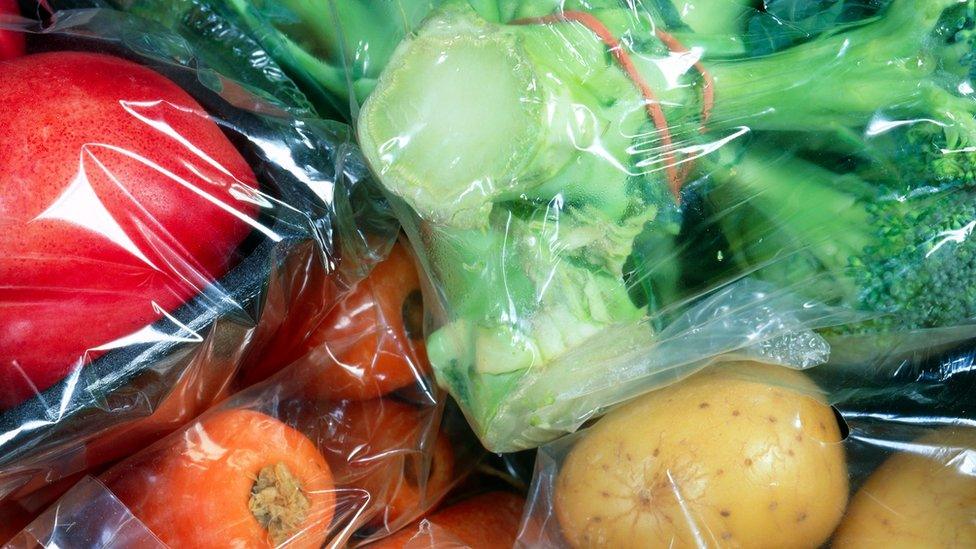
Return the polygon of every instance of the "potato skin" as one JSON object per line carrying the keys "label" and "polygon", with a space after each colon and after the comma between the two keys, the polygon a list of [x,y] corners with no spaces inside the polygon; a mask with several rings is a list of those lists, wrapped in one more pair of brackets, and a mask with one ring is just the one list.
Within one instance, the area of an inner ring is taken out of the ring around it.
{"label": "potato skin", "polygon": [[925,547],[976,547],[976,474],[972,469],[973,457],[976,453],[976,430],[944,429],[921,438],[906,452],[899,453],[890,458],[873,473],[855,495],[848,511],[835,536],[833,548],[858,548],[913,549]]}
{"label": "potato skin", "polygon": [[701,545],[735,547],[816,547],[826,541],[843,514],[848,494],[848,477],[839,429],[832,411],[819,396],[816,386],[803,374],[780,367],[746,363],[723,363],[669,387],[646,395],[614,411],[596,423],[571,450],[555,483],[555,509],[565,539],[572,547],[693,547]]}

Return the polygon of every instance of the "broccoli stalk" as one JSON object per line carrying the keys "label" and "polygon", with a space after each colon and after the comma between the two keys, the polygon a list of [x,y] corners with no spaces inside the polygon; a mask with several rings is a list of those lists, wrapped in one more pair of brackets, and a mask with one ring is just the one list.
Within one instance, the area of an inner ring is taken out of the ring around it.
{"label": "broccoli stalk", "polygon": [[851,174],[839,174],[785,152],[776,153],[762,146],[752,146],[732,163],[711,173],[714,187],[708,194],[717,211],[733,256],[745,270],[755,270],[757,276],[821,301],[830,298],[834,303],[865,314],[865,320],[833,329],[833,333],[895,332],[955,325],[976,317],[976,289],[972,274],[976,265],[976,241],[969,237],[976,223],[976,198],[969,189],[938,190],[913,196],[889,193],[889,189]]}
{"label": "broccoli stalk", "polygon": [[968,103],[945,89],[939,75],[956,69],[965,58],[954,43],[946,43],[946,26],[957,22],[946,16],[947,12],[963,12],[969,7],[955,0],[894,0],[886,11],[877,19],[765,57],[714,63],[708,66],[716,85],[716,103],[711,124],[715,128],[744,125],[754,130],[802,131],[825,127],[844,127],[863,126],[878,112],[892,116],[934,115],[951,123],[951,113],[958,109],[969,110]]}
{"label": "broccoli stalk", "polygon": [[320,0],[224,0],[224,4],[242,21],[262,47],[296,79],[307,87],[325,90],[332,107],[344,113],[352,112],[370,92],[396,46],[407,35],[414,30],[427,15],[439,5],[440,0],[344,0],[340,1]]}
{"label": "broccoli stalk", "polygon": [[[755,14],[762,4],[762,0],[661,0],[660,4],[671,4],[682,24],[687,26],[697,35],[706,37],[713,36],[735,37],[743,34],[749,17]],[[665,16],[665,23],[670,22]]]}

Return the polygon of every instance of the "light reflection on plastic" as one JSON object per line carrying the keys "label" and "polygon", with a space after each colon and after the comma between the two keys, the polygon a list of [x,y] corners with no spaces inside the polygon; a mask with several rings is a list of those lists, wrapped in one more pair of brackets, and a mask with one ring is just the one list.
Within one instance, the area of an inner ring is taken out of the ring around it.
{"label": "light reflection on plastic", "polygon": [[85,357],[79,357],[72,366],[68,376],[65,379],[65,389],[62,393],[57,415],[57,422],[60,422],[67,412],[71,399],[74,394],[80,378],[81,371],[85,361]]}
{"label": "light reflection on plastic", "polygon": [[672,52],[667,57],[654,59],[653,62],[665,78],[667,89],[670,90],[688,86],[688,84],[682,84],[681,80],[704,55],[704,48],[697,46],[693,46],[688,51],[682,52]]}
{"label": "light reflection on plastic", "polygon": [[139,162],[190,190],[199,196],[259,231],[269,238],[276,242],[281,241],[282,237],[246,214],[241,212],[213,196],[158,164],[129,150],[112,145],[100,144],[98,146],[121,154]]}
{"label": "light reflection on plastic", "polygon": [[918,119],[896,120],[889,120],[878,117],[871,121],[866,130],[866,136],[873,137],[879,135],[898,127],[920,123],[930,123],[942,127],[947,127],[947,124],[933,119],[922,118]]}
{"label": "light reflection on plastic", "polygon": [[228,453],[228,450],[213,440],[206,431],[202,423],[198,421],[191,428],[187,430],[184,436],[187,443],[187,450],[186,455],[195,462],[202,462],[205,468],[207,463],[220,460]]}
{"label": "light reflection on plastic", "polygon": [[[750,128],[743,126],[735,129],[731,134],[707,143],[691,145],[679,148],[676,151],[686,156],[674,164],[677,165],[693,161],[700,157],[708,155],[720,149],[720,148],[750,132]],[[641,168],[663,163],[663,158],[655,157],[637,162],[635,165]],[[660,171],[664,167],[658,167],[651,171]]]}
{"label": "light reflection on plastic", "polygon": [[88,149],[93,145],[87,144],[82,147],[79,159],[78,172],[58,198],[53,201],[46,209],[35,217],[32,221],[47,220],[58,220],[74,224],[103,236],[155,270],[160,270],[153,262],[149,260],[129,237],[97,196],[88,179],[84,160],[86,156],[92,158],[110,178],[112,175]]}
{"label": "light reflection on plastic", "polygon": [[119,100],[120,106],[127,112],[137,119],[176,141],[182,145],[196,156],[215,169],[236,180],[234,175],[218,162],[177,132],[165,122],[151,119],[137,111],[138,107],[148,111],[161,106],[200,117],[208,118],[205,114],[160,100],[144,101],[133,101]]}
{"label": "light reflection on plastic", "polygon": [[[137,108],[148,109],[161,106],[197,116],[206,116],[205,114],[160,100],[140,102],[120,100],[120,106],[127,112],[137,119],[178,142],[194,155],[215,169],[231,178],[234,182],[244,184],[225,167],[177,132],[165,122],[153,120],[138,112]],[[152,161],[122,148],[111,145],[103,144],[102,146],[136,160],[161,173],[192,191],[198,195],[261,232],[276,242],[280,241],[281,237],[249,216],[228,205],[201,189]]]}
{"label": "light reflection on plastic", "polygon": [[135,345],[162,342],[193,343],[199,343],[203,341],[203,337],[181,322],[162,308],[156,302],[152,302],[152,308],[158,314],[162,314],[164,318],[174,324],[180,331],[188,335],[183,336],[162,332],[150,325],[144,327],[132,333],[107,343],[94,347],[92,351],[105,351]]}
{"label": "light reflection on plastic", "polygon": [[912,441],[906,442],[864,437],[858,437],[859,440],[873,444],[886,449],[943,462],[948,466],[951,466],[960,472],[971,476],[976,475],[976,449],[957,446],[942,446]]}
{"label": "light reflection on plastic", "polygon": [[948,230],[941,233],[937,236],[942,237],[940,241],[935,244],[925,255],[926,258],[930,257],[946,244],[952,242],[952,243],[961,244],[972,234],[974,228],[976,228],[976,221],[972,221],[960,229],[952,230]]}
{"label": "light reflection on plastic", "polygon": [[[283,168],[291,175],[297,178],[318,196],[329,204],[333,202],[335,183],[327,180],[314,179],[308,175],[308,168],[298,166],[289,148],[282,143],[270,140],[253,137],[251,139],[265,154],[270,162]],[[256,201],[259,197],[270,206],[262,194],[246,185],[241,185],[249,191]],[[230,189],[233,195],[234,186]],[[263,205],[260,201],[255,204]]]}

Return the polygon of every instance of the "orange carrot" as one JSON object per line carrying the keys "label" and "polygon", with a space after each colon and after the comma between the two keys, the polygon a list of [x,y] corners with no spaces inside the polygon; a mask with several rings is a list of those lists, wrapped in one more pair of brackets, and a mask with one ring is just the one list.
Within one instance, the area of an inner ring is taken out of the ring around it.
{"label": "orange carrot", "polygon": [[419,275],[408,248],[403,244],[396,244],[391,250],[388,258],[376,265],[372,272],[338,303],[325,320],[309,337],[309,352],[301,362],[321,372],[314,376],[309,389],[310,396],[326,399],[364,400],[378,397],[417,382],[429,369],[423,338],[423,306]]}
{"label": "orange carrot", "polygon": [[[421,448],[421,440],[434,408],[421,409],[393,400],[385,398],[367,401],[347,402],[334,406],[325,421],[328,425],[318,445],[332,467],[337,485],[369,495],[370,510],[366,511],[374,517],[368,523],[375,528],[385,528],[407,515],[416,516],[435,504],[446,494],[454,479],[454,456],[451,444],[444,435],[438,434],[429,448]],[[430,460],[429,467],[425,467],[424,452],[429,452]]]}
{"label": "orange carrot", "polygon": [[335,506],[334,482],[328,465],[313,443],[302,434],[274,418],[255,411],[239,409],[222,411],[203,416],[178,435],[114,468],[102,477],[105,483],[153,533],[169,546],[186,548],[227,546],[263,548],[279,546],[319,548],[326,539]]}

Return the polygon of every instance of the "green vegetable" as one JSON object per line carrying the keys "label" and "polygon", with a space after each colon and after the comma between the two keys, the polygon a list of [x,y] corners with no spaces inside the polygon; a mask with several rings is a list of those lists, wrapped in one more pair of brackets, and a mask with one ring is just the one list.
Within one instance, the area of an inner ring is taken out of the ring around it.
{"label": "green vegetable", "polygon": [[879,112],[891,117],[923,115],[951,122],[953,111],[963,111],[970,120],[971,101],[959,97],[945,87],[945,75],[968,71],[970,55],[967,36],[961,41],[954,32],[961,23],[956,16],[965,14],[972,4],[952,0],[895,0],[879,18],[852,28],[842,27],[840,31],[766,57],[712,64],[709,68],[716,82],[715,126],[747,125],[754,130],[778,130],[815,131],[822,128],[863,127]]}
{"label": "green vegetable", "polygon": [[336,108],[345,113],[352,112],[371,90],[397,44],[408,34],[439,4],[441,0],[224,0],[224,4],[238,16],[264,48],[296,78],[325,90]]}
{"label": "green vegetable", "polygon": [[[973,3],[950,0],[894,0],[876,15],[820,17],[803,42],[762,57],[735,57],[734,47],[709,55],[709,44],[745,43],[746,22],[754,5],[701,0],[698,12],[684,5],[673,33],[686,47],[705,47],[704,71],[712,80],[684,67],[676,77],[667,37],[660,33],[676,10],[635,11],[609,0],[564,4],[562,17],[525,20],[554,13],[550,2],[486,2],[445,4],[400,44],[362,109],[358,129],[365,155],[387,189],[421,218],[415,235],[424,245],[447,310],[440,329],[430,336],[429,355],[439,377],[463,404],[487,445],[495,450],[512,449],[500,434],[519,431],[512,423],[546,424],[550,417],[503,415],[523,375],[548,377],[555,388],[569,385],[561,369],[576,348],[601,344],[607,333],[682,304],[683,293],[674,237],[681,219],[673,191],[682,178],[674,164],[722,150],[748,132],[793,154],[769,163],[769,152],[750,153],[714,178],[722,181],[709,201],[731,220],[725,224],[744,275],[754,271],[789,288],[810,291],[874,315],[900,312],[899,321],[871,320],[872,329],[937,325],[975,314],[968,284],[972,254],[964,245],[935,249],[940,233],[969,230],[959,224],[974,212],[960,196],[936,193],[905,205],[888,195],[902,189],[959,187],[968,183],[972,152],[951,159],[943,150],[969,150],[974,133],[972,101],[953,87],[970,72]],[[542,409],[566,394],[520,393],[520,410]],[[859,157],[861,177],[839,177],[827,164]],[[820,157],[809,163],[788,139],[823,143]],[[904,132],[883,132],[887,122],[910,118],[935,121]],[[607,51],[606,32],[622,40],[633,69]],[[803,252],[780,262],[776,247],[787,241]],[[705,88],[716,96],[710,119],[706,119]],[[643,81],[656,97],[644,97],[636,80]],[[946,291],[923,291],[936,283]],[[872,130],[884,135],[867,142]]]}
{"label": "green vegetable", "polygon": [[810,39],[824,32],[833,31],[840,25],[859,21],[876,15],[891,0],[765,0],[761,11],[754,12],[747,22],[746,41],[750,52],[754,55],[762,55],[771,53]]}
{"label": "green vegetable", "polygon": [[976,223],[976,196],[971,189],[930,186],[939,170],[928,170],[931,176],[912,189],[891,189],[850,174],[839,174],[785,152],[775,152],[755,144],[726,169],[713,172],[717,184],[708,197],[723,212],[720,220],[734,256],[744,261],[746,269],[758,269],[757,276],[820,300],[833,299],[836,304],[867,313],[866,321],[833,328],[834,332],[892,332],[954,325],[965,319],[976,318],[976,243],[969,237]]}

